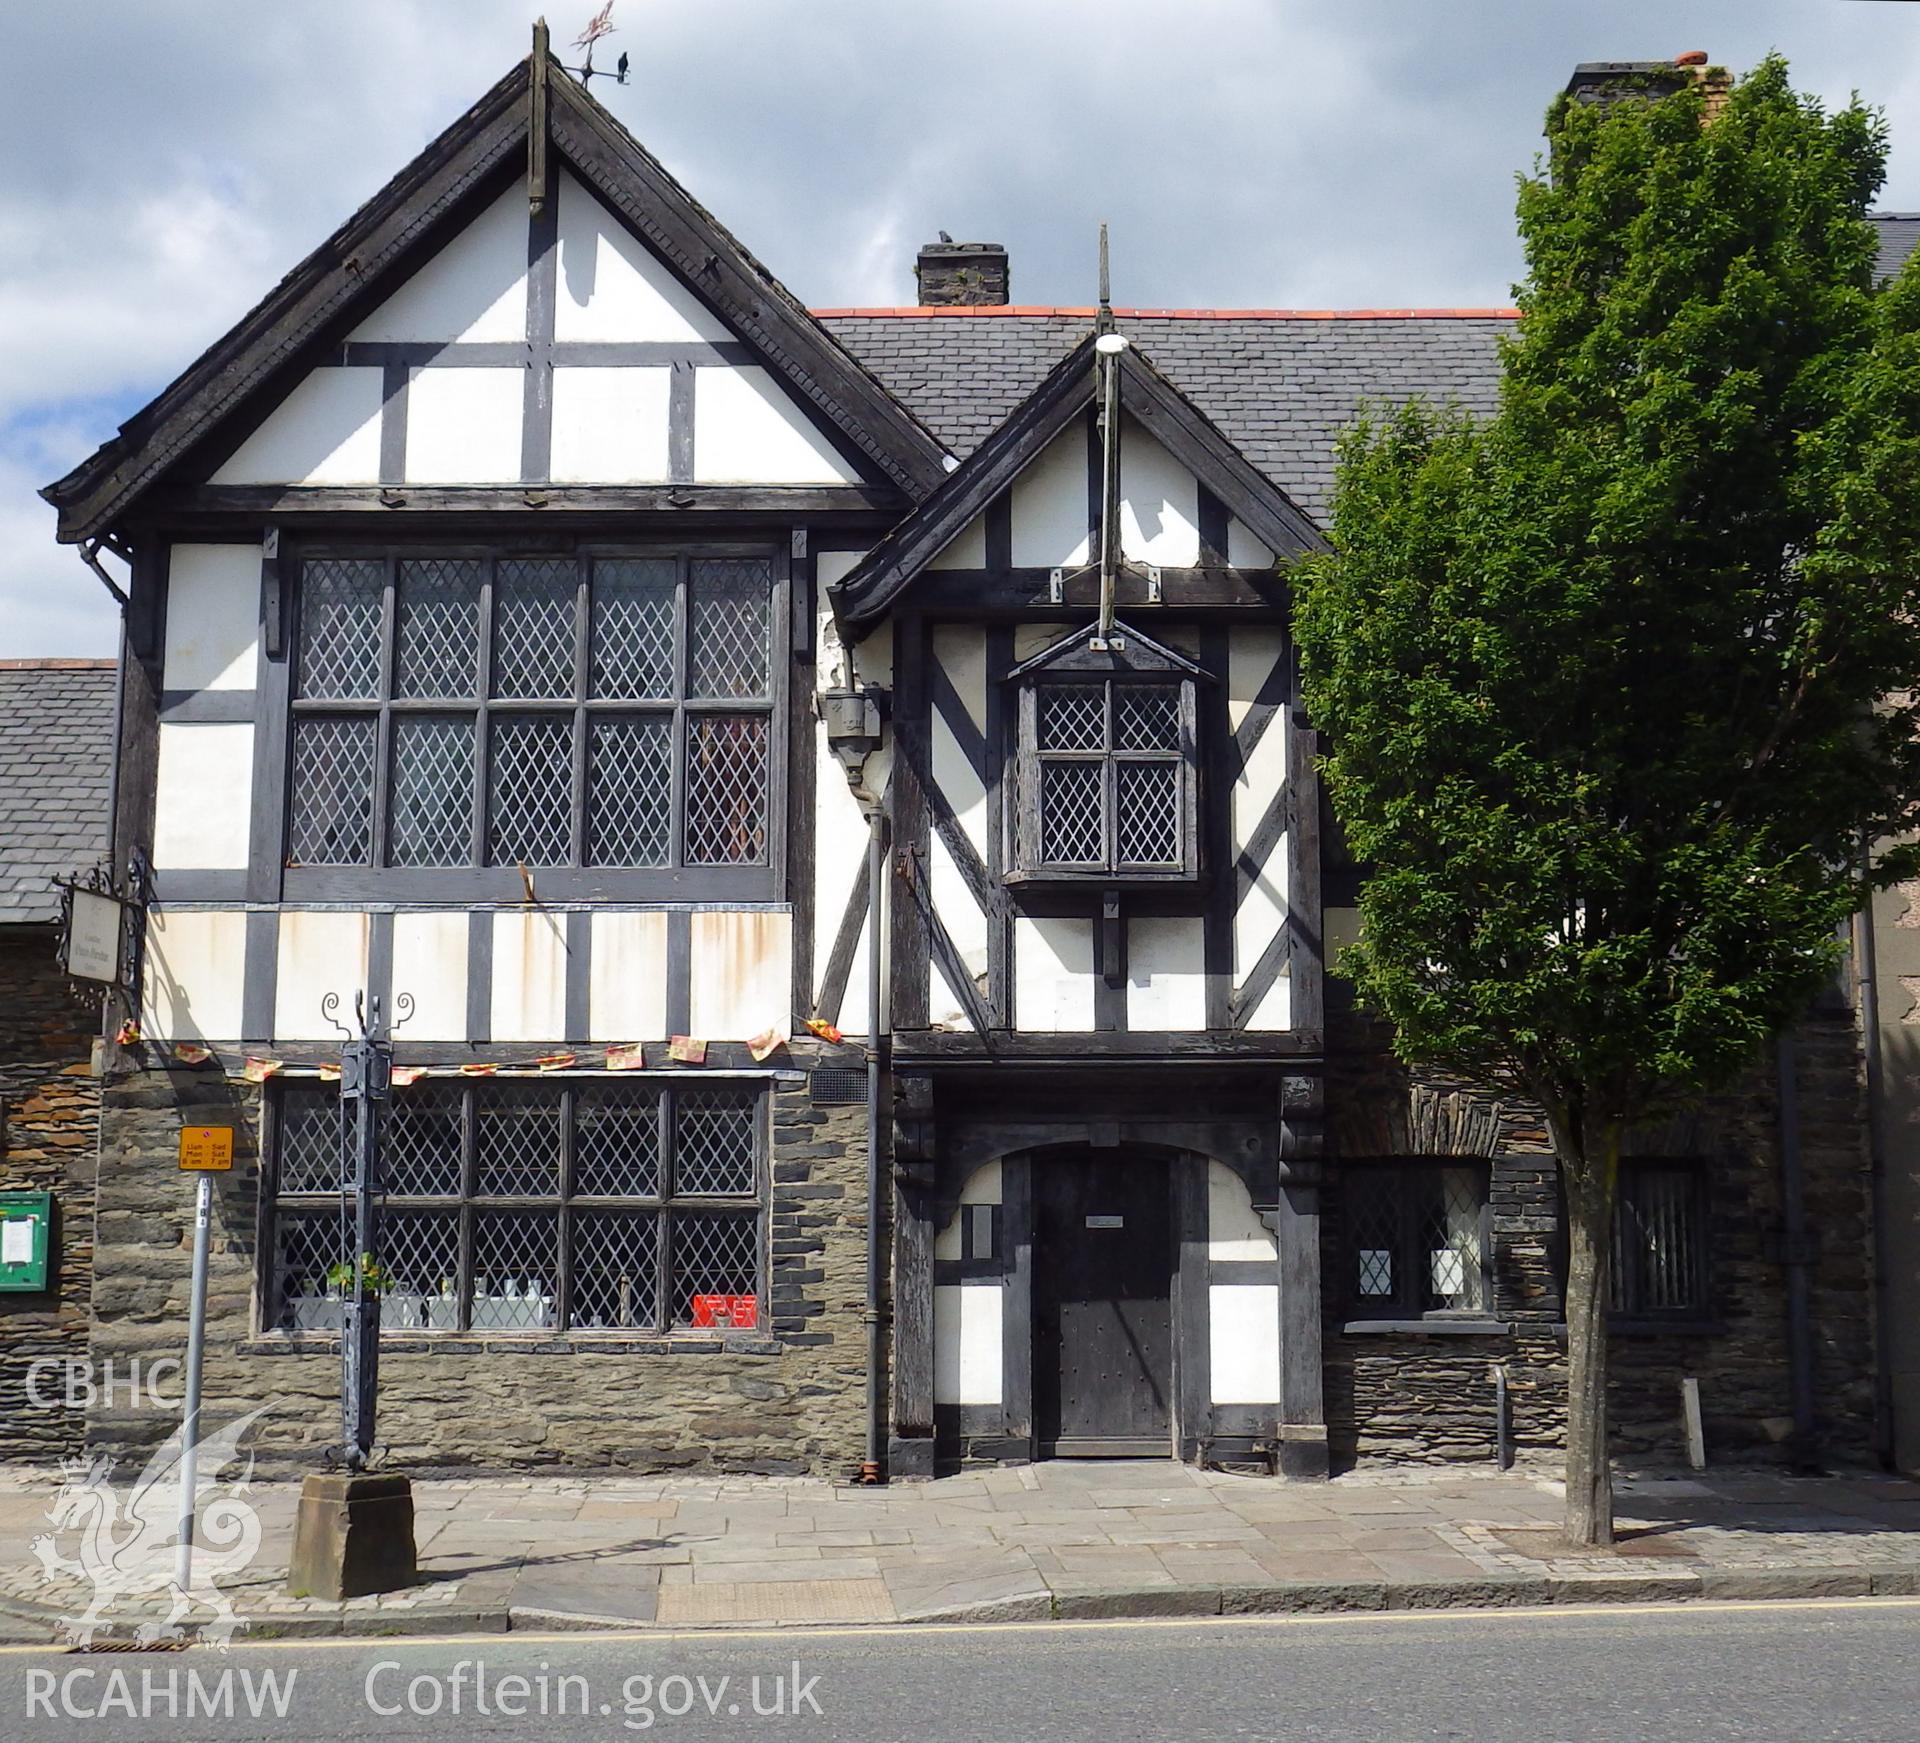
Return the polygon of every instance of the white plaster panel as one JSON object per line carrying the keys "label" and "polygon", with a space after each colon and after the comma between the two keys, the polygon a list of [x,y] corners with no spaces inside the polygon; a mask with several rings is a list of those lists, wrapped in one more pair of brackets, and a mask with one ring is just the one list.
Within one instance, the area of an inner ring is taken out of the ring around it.
{"label": "white plaster panel", "polygon": [[855,674],[859,682],[890,689],[893,679],[894,649],[893,623],[889,620],[874,627],[854,647]]}
{"label": "white plaster panel", "polygon": [[1137,917],[1127,922],[1127,1023],[1130,1030],[1197,1030],[1206,1028],[1206,989],[1203,921],[1199,916]]}
{"label": "white plaster panel", "polygon": [[[817,582],[822,591],[838,583],[867,555],[868,551],[822,550],[815,554],[815,570]],[[830,619],[830,609],[823,607]]]}
{"label": "white plaster panel", "polygon": [[[1236,626],[1230,633],[1228,644],[1227,703],[1229,726],[1237,733],[1265,681],[1285,654],[1285,634],[1277,628]],[[1277,717],[1271,723],[1273,731],[1282,731],[1285,722]]]}
{"label": "white plaster panel", "polygon": [[247,868],[252,820],[252,773],[254,729],[250,723],[163,723],[159,726],[152,863],[161,870]]}
{"label": "white plaster panel", "polygon": [[769,1030],[784,1038],[790,1032],[792,995],[791,916],[787,910],[706,910],[691,915],[691,973],[690,1034],[708,1040],[745,1040]]}
{"label": "white plaster panel", "polygon": [[1087,562],[1090,554],[1087,440],[1085,426],[1077,421],[1059,435],[1015,480],[1011,494],[1011,555],[1014,565],[1026,567],[1070,566]]}
{"label": "white plaster panel", "polygon": [[1275,561],[1275,554],[1236,517],[1229,519],[1228,531],[1227,560],[1230,566],[1238,568],[1259,569],[1270,569]]}
{"label": "white plaster panel", "polygon": [[960,1261],[964,1255],[964,1246],[961,1223],[964,1212],[958,1208],[936,1232],[933,1247],[933,1256],[936,1261]]}
{"label": "white plaster panel", "polygon": [[940,917],[967,970],[977,978],[987,971],[987,918],[945,842],[935,833],[930,837],[929,872],[934,912]]}
{"label": "white plaster panel", "polygon": [[242,1039],[246,914],[236,910],[181,910],[158,905],[149,910],[142,1027],[148,1038],[155,1043],[229,1041]]}
{"label": "white plaster panel", "polygon": [[1291,1027],[1290,976],[1284,971],[1275,978],[1272,985],[1243,1025],[1246,1030],[1257,1032],[1284,1031]]}
{"label": "white plaster panel", "polygon": [[1093,924],[1090,919],[1060,918],[1032,918],[1019,915],[1014,922],[1014,981],[1016,1026],[1025,1031],[1088,1032],[1095,1028]]}
{"label": "white plaster panel", "polygon": [[426,484],[486,484],[518,481],[521,473],[524,369],[433,367],[411,370],[408,391],[405,474],[408,482]]}
{"label": "white plaster panel", "polygon": [[526,339],[528,236],[528,211],[524,187],[518,185],[502,195],[407,280],[348,336],[355,341],[442,341],[511,342]]}
{"label": "white plaster panel", "polygon": [[935,1401],[942,1404],[983,1405],[1001,1403],[1003,1382],[1002,1335],[1003,1289],[996,1281],[939,1287],[935,1289]]}
{"label": "white plaster panel", "polygon": [[667,1039],[667,963],[669,922],[666,912],[612,912],[601,910],[592,914],[589,975],[589,1038],[600,1042],[629,1042]]}
{"label": "white plaster panel", "polygon": [[1120,475],[1122,553],[1129,559],[1170,567],[1191,567],[1199,561],[1198,487],[1193,475],[1133,419],[1123,419]]}
{"label": "white plaster panel", "polygon": [[859,474],[763,367],[701,367],[694,377],[694,469],[697,483],[858,483]]}
{"label": "white plaster panel", "polygon": [[1277,1241],[1253,1207],[1250,1191],[1241,1177],[1218,1160],[1208,1160],[1208,1256],[1212,1261],[1278,1261]]}
{"label": "white plaster panel", "polygon": [[665,481],[669,476],[668,407],[671,373],[667,368],[565,366],[554,369],[550,477],[557,482],[604,483],[644,483]]}
{"label": "white plaster panel", "polygon": [[256,686],[261,557],[258,544],[182,544],[172,546],[168,567],[163,688],[169,691],[247,691]]}
{"label": "white plaster panel", "polygon": [[977,515],[924,566],[929,570],[982,569],[986,568],[985,516]]}
{"label": "white plaster panel", "polygon": [[280,1041],[325,1040],[339,1034],[321,1007],[330,993],[338,1000],[334,1015],[351,1028],[355,997],[365,991],[370,918],[364,913],[285,909],[279,914],[273,1038]]}
{"label": "white plaster panel", "polygon": [[[814,723],[815,760],[814,961],[815,984],[811,990],[817,1005],[848,898],[856,889],[865,889],[868,827],[839,762],[828,747],[824,724]],[[872,926],[870,918],[863,922],[861,941],[835,1020],[846,1034],[868,1034],[864,943]]]}
{"label": "white plaster panel", "polygon": [[[984,862],[987,856],[987,791],[981,774],[957,737],[941,709],[934,708],[931,718],[931,773],[935,785],[946,800],[967,839]],[[985,696],[984,633],[971,627],[936,630],[933,640],[934,658],[950,679],[976,732],[984,736]]]}
{"label": "white plaster panel", "polygon": [[1277,1285],[1233,1285],[1211,1285],[1209,1293],[1209,1324],[1211,1399],[1215,1404],[1271,1404],[1279,1401],[1279,1297]]}
{"label": "white plaster panel", "polygon": [[558,341],[721,342],[736,337],[590,189],[565,172],[560,177],[558,223],[558,282],[554,332]]}
{"label": "white plaster panel", "polygon": [[[1236,985],[1245,977],[1288,918],[1288,841],[1283,832],[1240,899],[1234,918],[1234,973]],[[1236,858],[1248,847],[1262,819],[1289,777],[1285,713],[1273,713],[1231,791],[1231,844]],[[1261,686],[1285,653],[1284,638],[1278,630],[1252,630],[1236,633],[1229,645],[1228,680],[1228,722],[1236,728],[1245,720]]]}
{"label": "white plaster panel", "polygon": [[497,1042],[557,1042],[566,1038],[565,992],[567,959],[564,913],[537,909],[495,912],[493,919],[491,1006],[491,1038]]}
{"label": "white plaster panel", "polygon": [[1329,907],[1323,909],[1322,926],[1324,945],[1324,962],[1329,969],[1337,966],[1340,951],[1358,939],[1361,933],[1360,910],[1350,907]]}
{"label": "white plaster panel", "polygon": [[403,1038],[423,1041],[456,1042],[469,1040],[467,1002],[469,942],[469,920],[466,912],[396,911],[392,925],[392,995],[410,994],[415,1002],[413,1012],[404,1025]]}
{"label": "white plaster panel", "polygon": [[979,1204],[999,1205],[1003,1203],[1004,1173],[1002,1160],[996,1159],[981,1165],[972,1171],[963,1185],[959,1202],[964,1205]]}
{"label": "white plaster panel", "polygon": [[357,366],[316,368],[305,377],[211,476],[215,484],[302,483],[332,485],[376,482],[379,475],[381,409],[383,401],[383,370]]}

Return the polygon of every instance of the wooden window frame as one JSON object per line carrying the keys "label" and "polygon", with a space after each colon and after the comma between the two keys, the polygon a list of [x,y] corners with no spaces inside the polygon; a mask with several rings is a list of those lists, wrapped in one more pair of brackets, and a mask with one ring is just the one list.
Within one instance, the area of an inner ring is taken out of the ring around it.
{"label": "wooden window frame", "polygon": [[[1681,1158],[1629,1157],[1620,1162],[1615,1197],[1609,1319],[1629,1325],[1664,1325],[1683,1326],[1708,1323],[1712,1318],[1713,1296],[1710,1174],[1705,1163]],[[1687,1227],[1683,1230],[1685,1261],[1696,1284],[1694,1299],[1682,1305],[1663,1307],[1647,1305],[1646,1295],[1649,1254],[1643,1242],[1629,1239],[1625,1218],[1647,1176],[1657,1174],[1685,1178]]]}
{"label": "wooden window frame", "polygon": [[[609,1087],[593,1079],[547,1079],[559,1109],[560,1141],[555,1192],[546,1195],[479,1192],[478,1098],[488,1084],[521,1082],[496,1078],[432,1086],[441,1093],[457,1089],[461,1138],[460,1187],[458,1194],[381,1194],[381,1210],[450,1214],[458,1225],[457,1328],[382,1327],[383,1337],[540,1341],[645,1337],[712,1339],[726,1330],[676,1323],[672,1310],[674,1290],[673,1227],[676,1215],[709,1212],[754,1215],[755,1336],[769,1335],[770,1285],[769,1225],[771,1096],[764,1082],[716,1075],[693,1080],[632,1074],[617,1087],[658,1095],[658,1190],[652,1194],[592,1194],[576,1191],[576,1150],[581,1089]],[[477,1216],[488,1211],[553,1212],[556,1231],[556,1306],[554,1326],[472,1330],[475,1273],[474,1232]],[[613,1211],[656,1218],[652,1313],[643,1325],[580,1328],[572,1325],[574,1270],[572,1250],[573,1221],[580,1211]],[[682,1193],[675,1190],[680,1096],[692,1090],[738,1088],[754,1094],[752,1195]],[[281,1122],[285,1096],[317,1087],[297,1082],[274,1084],[265,1099],[263,1166],[260,1192],[256,1322],[259,1335],[289,1338],[335,1334],[294,1332],[282,1326],[276,1221],[281,1212],[351,1212],[351,1195],[335,1192],[280,1192]]]}
{"label": "wooden window frame", "polygon": [[[1198,752],[1198,706],[1194,679],[1188,674],[1124,670],[1100,673],[1065,670],[1034,672],[1018,680],[1016,745],[1015,814],[1013,821],[1014,864],[1005,879],[1010,884],[1065,884],[1103,887],[1194,885],[1199,879],[1200,762]],[[1104,864],[1049,862],[1039,856],[1043,825],[1042,770],[1048,762],[1098,763],[1101,769]],[[1157,865],[1121,862],[1118,856],[1119,815],[1118,770],[1123,763],[1174,764],[1178,772],[1177,820],[1180,858],[1177,864]],[[1177,688],[1180,744],[1177,752],[1123,750],[1114,744],[1116,686]],[[1091,686],[1102,686],[1103,745],[1099,750],[1057,751],[1040,749],[1038,724],[1040,695],[1048,688]]]}
{"label": "wooden window frame", "polygon": [[[1354,1321],[1482,1321],[1494,1315],[1491,1166],[1485,1159],[1454,1157],[1415,1157],[1350,1162],[1341,1166],[1340,1247],[1346,1317]],[[1417,1262],[1426,1249],[1423,1226],[1433,1185],[1415,1187],[1422,1177],[1462,1169],[1474,1171],[1480,1185],[1476,1231],[1478,1250],[1478,1305],[1470,1307],[1428,1307],[1425,1266]],[[1389,1296],[1366,1295],[1360,1292],[1358,1256],[1361,1249],[1353,1215],[1353,1184],[1358,1176],[1392,1183],[1396,1231],[1394,1292]]]}
{"label": "wooden window frame", "polygon": [[[278,755],[276,836],[284,843],[291,817],[294,723],[302,717],[375,717],[376,724],[371,865],[279,865],[277,898],[286,901],[422,900],[453,903],[523,901],[528,893],[517,865],[486,865],[492,713],[571,718],[573,769],[570,864],[528,868],[538,898],[549,900],[766,902],[788,898],[787,823],[788,818],[791,571],[788,551],[770,541],[573,541],[559,543],[313,542],[290,554],[295,572],[285,658],[286,726],[271,735],[270,754]],[[673,720],[669,863],[654,868],[587,865],[588,738],[593,719],[670,714]],[[473,832],[468,864],[442,867],[386,865],[391,825],[392,721],[402,715],[470,718],[474,726]],[[685,750],[689,720],[701,714],[755,715],[766,720],[765,855],[759,864],[686,863]],[[669,699],[598,699],[591,695],[591,575],[596,560],[671,559],[678,563],[674,625],[674,695]],[[401,562],[436,558],[483,562],[475,695],[470,698],[396,698],[397,584]],[[576,567],[574,679],[572,698],[560,700],[497,698],[492,695],[495,578],[501,561],[571,561]],[[304,699],[298,696],[304,567],[316,560],[383,562],[379,695],[371,699]],[[760,560],[769,564],[767,691],[760,699],[705,699],[687,695],[691,564],[708,558]]]}

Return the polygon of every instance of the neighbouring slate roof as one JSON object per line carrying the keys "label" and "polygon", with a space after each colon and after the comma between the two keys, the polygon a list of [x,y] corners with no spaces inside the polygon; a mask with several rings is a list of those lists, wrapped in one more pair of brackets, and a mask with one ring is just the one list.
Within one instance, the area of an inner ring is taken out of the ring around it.
{"label": "neighbouring slate roof", "polygon": [[1900,271],[1920,240],[1920,213],[1888,213],[1871,215],[1880,241],[1876,265],[1877,276],[1883,279],[1890,278]]}
{"label": "neighbouring slate roof", "polygon": [[[1507,311],[1318,313],[1284,312],[1120,312],[1115,323],[1242,453],[1308,514],[1323,522],[1331,491],[1337,438],[1362,404],[1396,405],[1416,396],[1486,414],[1494,408],[1499,378],[1496,337],[1513,323]],[[819,311],[837,338],[963,459],[1091,329],[1093,310],[1025,310]]]}
{"label": "neighbouring slate roof", "polygon": [[43,922],[58,918],[60,898],[49,880],[84,868],[101,858],[107,850],[107,814],[115,675],[112,661],[57,659],[0,662],[0,924]]}

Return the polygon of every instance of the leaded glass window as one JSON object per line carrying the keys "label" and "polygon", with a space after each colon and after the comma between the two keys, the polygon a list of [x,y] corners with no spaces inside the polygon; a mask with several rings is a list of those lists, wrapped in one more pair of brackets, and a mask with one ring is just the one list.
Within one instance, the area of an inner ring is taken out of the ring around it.
{"label": "leaded glass window", "polygon": [[1492,1306],[1488,1274],[1488,1171],[1484,1163],[1434,1162],[1356,1163],[1342,1169],[1340,1188],[1346,1295],[1351,1310],[1361,1318],[1416,1318],[1431,1314],[1486,1315]]}
{"label": "leaded glass window", "polygon": [[767,556],[676,554],[648,555],[480,556],[395,552],[380,556],[312,555],[304,562],[294,659],[286,854],[289,868],[595,870],[732,873],[774,869],[778,675],[773,634],[776,570]]}
{"label": "leaded glass window", "polygon": [[[390,1280],[382,1302],[382,1331],[395,1336],[432,1332],[565,1334],[758,1327],[764,1304],[765,1101],[755,1084],[490,1080],[468,1083],[430,1080],[394,1090],[383,1129],[380,1266]],[[272,1256],[264,1319],[282,1331],[339,1331],[352,1225],[348,1133],[336,1089],[316,1083],[275,1084],[270,1146],[274,1182],[264,1248]]]}
{"label": "leaded glass window", "polygon": [[1190,678],[1161,675],[1055,676],[1036,676],[1022,685],[1020,811],[1016,833],[1020,876],[1163,880],[1191,878],[1197,870],[1194,692]]}

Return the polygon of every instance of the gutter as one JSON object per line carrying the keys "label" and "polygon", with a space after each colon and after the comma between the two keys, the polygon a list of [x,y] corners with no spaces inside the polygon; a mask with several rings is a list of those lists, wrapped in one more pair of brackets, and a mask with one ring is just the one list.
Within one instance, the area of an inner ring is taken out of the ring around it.
{"label": "gutter", "polygon": [[882,961],[880,920],[884,892],[885,822],[883,807],[875,801],[868,811],[868,910],[870,933],[867,985],[868,1013],[866,1207],[866,1266],[864,1316],[866,1327],[866,1436],[861,1482],[883,1482],[883,1404],[881,1378],[884,1350],[882,1313],[881,1214]]}

